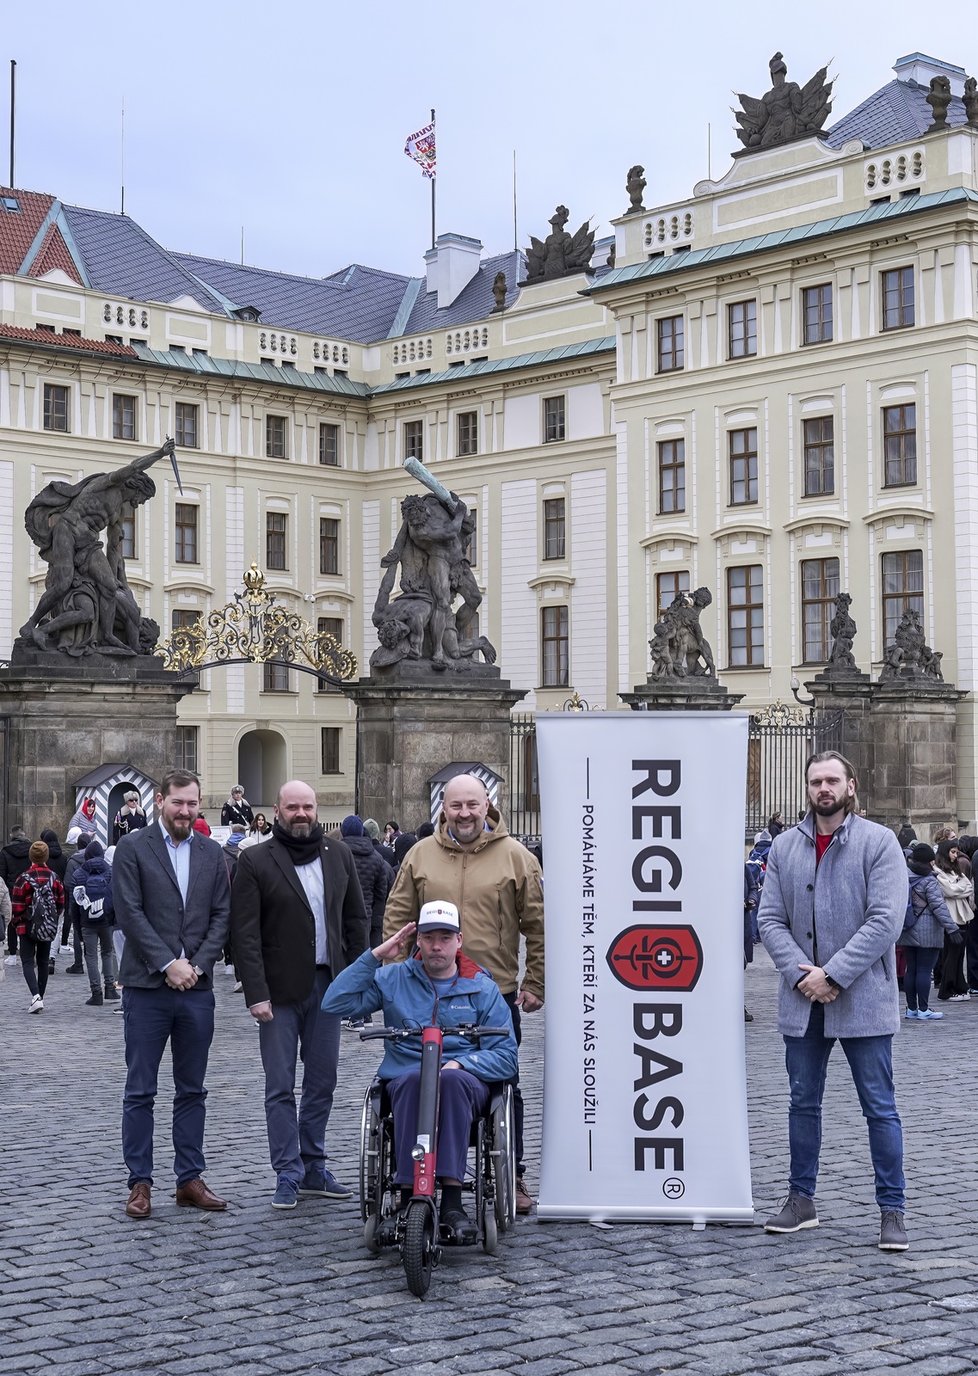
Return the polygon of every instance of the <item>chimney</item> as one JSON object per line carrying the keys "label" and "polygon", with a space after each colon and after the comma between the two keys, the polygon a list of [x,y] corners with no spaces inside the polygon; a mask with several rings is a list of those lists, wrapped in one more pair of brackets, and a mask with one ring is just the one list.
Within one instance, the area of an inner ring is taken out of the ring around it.
{"label": "chimney", "polygon": [[435,247],[425,253],[427,292],[437,291],[439,309],[450,306],[480,269],[483,245],[480,240],[449,232],[437,236]]}
{"label": "chimney", "polygon": [[912,81],[924,88],[929,88],[931,79],[937,76],[947,76],[950,81],[952,95],[958,97],[963,95],[966,73],[964,68],[924,54],[915,52],[898,59],[893,69],[899,81]]}

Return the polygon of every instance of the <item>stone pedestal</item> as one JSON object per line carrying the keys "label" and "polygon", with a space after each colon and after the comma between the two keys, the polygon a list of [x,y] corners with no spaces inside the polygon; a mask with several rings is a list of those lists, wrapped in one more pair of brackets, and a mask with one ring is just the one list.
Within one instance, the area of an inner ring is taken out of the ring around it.
{"label": "stone pedestal", "polygon": [[429,814],[429,779],[451,762],[483,763],[503,778],[498,805],[502,816],[507,817],[510,767],[510,710],[526,693],[497,678],[470,675],[461,680],[453,674],[426,675],[412,683],[405,669],[392,679],[376,675],[343,690],[357,705],[357,811],[361,817],[373,817],[381,823],[393,816],[405,829],[419,824]]}
{"label": "stone pedestal", "polygon": [[730,693],[719,682],[704,675],[675,680],[649,680],[644,684],[636,685],[631,692],[618,694],[622,701],[636,711],[729,711],[741,701],[744,695]]}
{"label": "stone pedestal", "polygon": [[0,671],[0,716],[5,722],[5,746],[3,768],[4,838],[9,826],[20,824],[34,837],[42,827],[51,826],[62,836],[75,807],[74,781],[106,762],[126,762],[158,781],[176,759],[177,703],[196,686],[196,680],[164,670],[160,659],[145,657],[93,664],[37,652],[33,662],[21,662]]}
{"label": "stone pedestal", "polygon": [[[934,823],[957,819],[955,751],[956,747],[956,704],[966,694],[949,685],[931,680],[901,679],[886,683],[872,683],[865,675],[844,680],[816,678],[804,685],[816,699],[817,720],[829,722],[835,710],[841,715],[838,733],[829,725],[826,734],[839,737],[839,749],[854,765],[859,781],[859,799],[871,819],[898,830],[906,820],[925,838]],[[835,748],[834,738],[825,748]]]}

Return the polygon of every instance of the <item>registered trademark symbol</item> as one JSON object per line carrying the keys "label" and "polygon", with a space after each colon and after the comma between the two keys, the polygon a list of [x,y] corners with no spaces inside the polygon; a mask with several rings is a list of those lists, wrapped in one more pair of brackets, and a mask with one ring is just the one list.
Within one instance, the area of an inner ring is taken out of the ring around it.
{"label": "registered trademark symbol", "polygon": [[685,1186],[683,1181],[676,1177],[670,1177],[663,1182],[662,1187],[662,1191],[665,1196],[670,1199],[678,1199],[682,1197],[685,1191]]}

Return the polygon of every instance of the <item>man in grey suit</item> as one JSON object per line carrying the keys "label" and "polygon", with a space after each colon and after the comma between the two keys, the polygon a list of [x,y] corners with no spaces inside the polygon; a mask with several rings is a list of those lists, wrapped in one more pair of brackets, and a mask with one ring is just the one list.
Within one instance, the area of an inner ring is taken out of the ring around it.
{"label": "man in grey suit", "polygon": [[127,1076],[123,1107],[122,1138],[130,1191],[125,1213],[136,1220],[150,1217],[153,1174],[153,1124],[159,1067],[167,1041],[171,1047],[175,1091],[172,1128],[178,1205],[221,1211],[228,1206],[204,1182],[205,1073],[214,1027],[213,965],[225,945],[229,926],[229,889],[226,865],[219,844],[192,830],[200,805],[200,780],[190,771],[172,770],[164,776],[155,800],[159,821],[120,838],[113,863],[113,896],[117,920],[125,936],[121,968]]}
{"label": "man in grey suit", "polygon": [[879,1248],[888,1251],[906,1251],[902,1126],[896,1109],[892,1069],[892,1036],[900,1027],[894,944],[902,929],[908,896],[908,874],[904,855],[892,831],[859,816],[853,765],[834,751],[812,754],[805,769],[811,811],[798,825],[776,837],[769,853],[758,918],[761,939],[780,973],[778,1024],[784,1038],[789,1085],[789,1192],[780,1212],[764,1224],[768,1233],[785,1234],[819,1225],[814,1199],[821,1137],[821,1110],[828,1060],[836,1038],[841,1042],[867,1124],[881,1222]]}
{"label": "man in grey suit", "polygon": [[[248,1008],[259,1027],[259,1044],[265,1076],[265,1108],[271,1163],[278,1180],[271,1207],[282,1210],[296,1208],[299,1195],[345,1200],[351,1194],[326,1167],[325,1135],[336,1083],[340,1038],[340,1016],[322,1012],[321,1004],[330,982],[367,948],[368,920],[352,853],[342,842],[327,841],[317,818],[317,797],[311,787],[296,779],[281,786],[270,841],[240,853],[232,889],[232,945]],[[297,1056],[304,1063],[301,1099],[297,1113],[295,1084]]]}

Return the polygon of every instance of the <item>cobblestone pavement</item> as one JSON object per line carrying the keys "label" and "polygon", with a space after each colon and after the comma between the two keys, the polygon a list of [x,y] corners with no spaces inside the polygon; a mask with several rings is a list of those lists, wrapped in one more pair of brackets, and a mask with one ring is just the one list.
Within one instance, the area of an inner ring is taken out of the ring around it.
{"label": "cobblestone pavement", "polygon": [[[208,1182],[234,1202],[225,1216],[175,1208],[167,1133],[158,1125],[154,1216],[144,1224],[127,1221],[118,1132],[123,1065],[121,1016],[84,1006],[85,979],[55,975],[41,1016],[31,1017],[19,968],[0,985],[0,1182],[0,1373],[89,1376],[136,1372],[178,1376],[234,1371],[237,1376],[483,1373],[742,1373],[830,1376],[905,1367],[920,1376],[976,1371],[975,1093],[978,1088],[978,1001],[945,1005],[943,1022],[904,1025],[895,1047],[900,1107],[906,1128],[912,1250],[899,1256],[879,1253],[866,1134],[843,1057],[837,1049],[829,1074],[819,1228],[779,1239],[747,1226],[620,1225],[611,1227],[520,1221],[493,1259],[472,1248],[446,1255],[424,1304],[410,1296],[395,1255],[371,1259],[363,1248],[357,1204],[304,1199],[293,1213],[272,1212],[255,1030],[228,978],[218,976],[218,1028],[209,1066]],[[760,1222],[783,1193],[786,1150],[785,1089],[781,1042],[774,1025],[775,974],[765,955],[747,973],[748,1001],[755,1015],[747,1036],[754,1197]],[[330,1143],[336,1175],[355,1186],[359,1102],[378,1050],[346,1032]],[[522,1058],[528,1103],[528,1180],[537,1176],[542,1020],[530,1018]]]}

